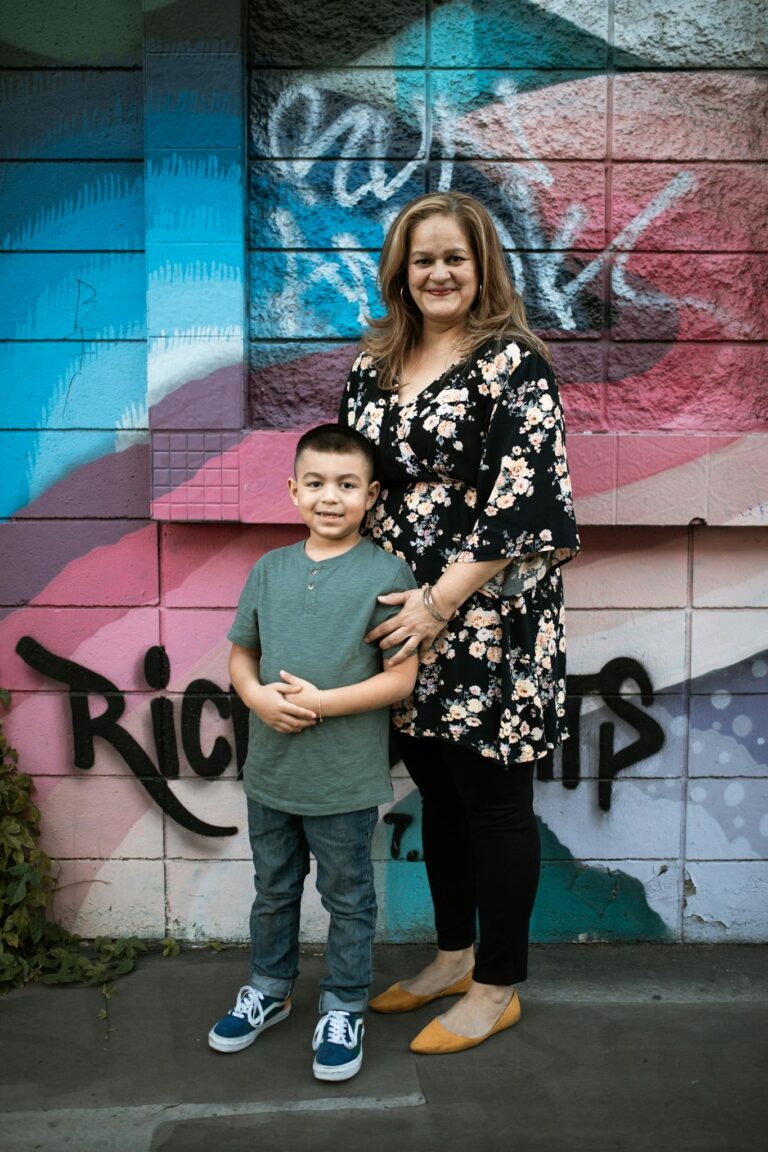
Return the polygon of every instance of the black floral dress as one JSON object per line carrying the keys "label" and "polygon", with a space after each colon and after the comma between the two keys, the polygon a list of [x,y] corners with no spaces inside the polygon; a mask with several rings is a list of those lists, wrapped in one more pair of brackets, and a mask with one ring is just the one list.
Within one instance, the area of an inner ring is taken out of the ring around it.
{"label": "black floral dress", "polygon": [[369,516],[367,531],[376,542],[408,562],[420,584],[436,582],[449,563],[509,558],[510,565],[469,597],[435,642],[421,666],[413,696],[393,709],[393,723],[405,735],[445,738],[506,764],[540,758],[565,739],[565,633],[560,565],[575,555],[579,548],[566,455],[562,411],[552,369],[544,359],[520,344],[497,339],[485,344],[401,407],[396,392],[380,390],[373,358],[363,352],[353,364],[340,405],[340,422],[355,427],[375,444],[382,493]]}

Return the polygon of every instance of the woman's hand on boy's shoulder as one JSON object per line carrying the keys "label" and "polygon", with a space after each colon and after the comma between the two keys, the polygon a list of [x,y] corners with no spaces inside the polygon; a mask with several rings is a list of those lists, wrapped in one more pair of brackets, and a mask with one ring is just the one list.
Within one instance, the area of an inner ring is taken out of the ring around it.
{"label": "woman's hand on boy's shoulder", "polygon": [[[389,617],[367,633],[364,638],[367,643],[379,643],[388,668],[396,666],[418,651],[420,659],[425,657],[433,642],[445,627],[445,623],[436,621],[425,606],[422,588],[413,589],[381,595],[377,598],[380,603],[392,606],[400,606],[400,612]],[[386,650],[400,646],[400,651],[389,659]]]}

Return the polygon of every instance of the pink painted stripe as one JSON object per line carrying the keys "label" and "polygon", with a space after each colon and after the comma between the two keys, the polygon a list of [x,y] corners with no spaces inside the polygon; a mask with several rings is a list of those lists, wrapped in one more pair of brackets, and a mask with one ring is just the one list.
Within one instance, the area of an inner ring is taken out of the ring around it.
{"label": "pink painted stripe", "polygon": [[[712,454],[716,454],[746,438],[736,434],[624,433],[577,433],[570,434],[568,441],[569,460],[577,499],[607,492],[678,468]],[[299,524],[299,518],[289,499],[285,485],[291,472],[295,444],[303,428],[288,432],[253,431],[247,435],[236,449],[241,478],[240,505],[240,522],[262,524]],[[174,511],[183,511],[182,519],[187,519],[188,495],[185,489],[202,485],[206,477],[199,475],[153,504],[153,515],[165,519],[174,519]],[[210,468],[214,475],[222,466],[218,457],[207,463],[200,473]],[[206,517],[202,514],[192,517],[203,521]]]}
{"label": "pink painted stripe", "polygon": [[157,580],[157,526],[149,525],[127,534],[115,542],[98,546],[69,562],[29,601],[29,605],[68,605],[97,606],[117,600],[119,605],[134,606],[157,604],[159,599]]}

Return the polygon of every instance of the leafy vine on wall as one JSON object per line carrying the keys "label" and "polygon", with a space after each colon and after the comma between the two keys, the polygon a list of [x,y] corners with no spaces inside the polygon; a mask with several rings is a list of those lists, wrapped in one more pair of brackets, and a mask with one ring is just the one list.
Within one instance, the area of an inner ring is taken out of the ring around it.
{"label": "leafy vine on wall", "polygon": [[[18,769],[18,752],[9,744],[0,721],[0,995],[31,981],[53,984],[76,983],[99,985],[131,971],[147,945],[136,937],[120,938],[99,937],[87,942],[56,923],[49,915],[56,884],[51,859],[39,848],[40,812],[33,800],[34,783],[32,777]],[[10,701],[10,694],[0,689],[0,705],[7,711]]]}

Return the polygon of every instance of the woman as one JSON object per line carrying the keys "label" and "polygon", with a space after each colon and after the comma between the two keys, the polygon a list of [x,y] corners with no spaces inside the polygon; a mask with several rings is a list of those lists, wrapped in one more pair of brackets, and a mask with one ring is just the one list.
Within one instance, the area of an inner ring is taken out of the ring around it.
{"label": "woman", "polygon": [[[383,247],[378,277],[386,315],[372,322],[341,399],[340,421],[354,426],[375,442],[382,492],[367,525],[372,538],[410,563],[421,588],[382,598],[402,610],[368,635],[384,649],[405,643],[395,661],[418,649],[422,661],[414,697],[393,709],[402,758],[422,796],[424,857],[435,911],[438,955],[423,971],[374,998],[370,1007],[382,1012],[407,1011],[444,996],[465,994],[411,1042],[415,1052],[461,1051],[514,1024],[521,1014],[515,985],[526,978],[528,925],[538,882],[540,848],[532,801],[534,765],[565,738],[565,658],[560,565],[578,552],[560,403],[546,348],[530,331],[493,223],[482,205],[470,196],[454,192],[421,196],[406,206],[392,224]],[[479,947],[474,955],[476,918],[479,922]]]}

